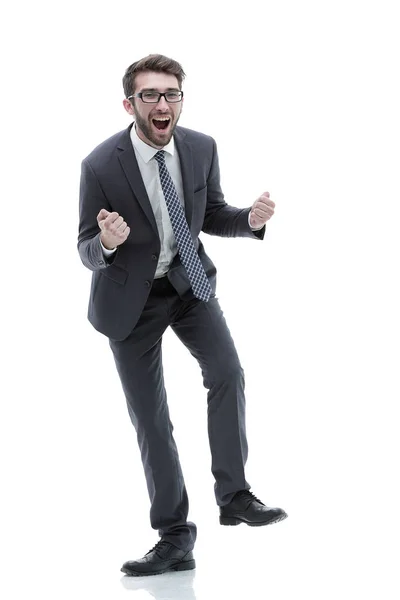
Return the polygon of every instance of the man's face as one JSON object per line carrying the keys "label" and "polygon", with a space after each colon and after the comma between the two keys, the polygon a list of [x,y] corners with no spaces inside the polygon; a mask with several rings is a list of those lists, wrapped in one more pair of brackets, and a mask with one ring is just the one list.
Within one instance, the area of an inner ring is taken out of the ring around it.
{"label": "man's face", "polygon": [[[139,137],[146,143],[156,148],[162,148],[168,144],[173,134],[181,113],[183,101],[175,103],[168,103],[163,96],[158,103],[144,103],[141,98],[131,98],[134,102],[134,107],[128,100],[124,99],[124,106],[128,113],[134,116],[136,121],[136,129]],[[177,79],[175,76],[162,73],[150,72],[137,74],[134,93],[150,91],[156,92],[179,91],[179,87]],[[163,119],[169,116],[169,121],[157,121],[157,117]]]}

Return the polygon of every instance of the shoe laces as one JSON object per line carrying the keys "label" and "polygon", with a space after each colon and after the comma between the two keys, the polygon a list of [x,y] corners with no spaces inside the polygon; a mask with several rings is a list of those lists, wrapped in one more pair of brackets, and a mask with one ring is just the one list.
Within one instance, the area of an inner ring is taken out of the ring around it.
{"label": "shoe laces", "polygon": [[146,553],[146,555],[151,553],[151,552],[155,551],[156,554],[161,557],[158,551],[162,549],[164,547],[170,546],[169,542],[162,540],[160,540],[160,541],[156,543],[154,547]]}
{"label": "shoe laces", "polygon": [[237,497],[242,497],[248,499],[249,503],[256,501],[262,505],[265,506],[265,504],[260,500],[251,492],[248,490],[243,490],[237,493]]}

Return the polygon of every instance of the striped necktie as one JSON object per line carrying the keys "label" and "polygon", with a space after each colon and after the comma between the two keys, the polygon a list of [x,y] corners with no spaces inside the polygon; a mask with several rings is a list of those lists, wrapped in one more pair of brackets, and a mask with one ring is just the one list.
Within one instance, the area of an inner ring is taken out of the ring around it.
{"label": "striped necktie", "polygon": [[158,163],[161,183],[172,227],[175,237],[180,258],[187,272],[192,288],[194,295],[201,300],[207,302],[211,294],[211,288],[206,274],[194,245],[185,215],[173,182],[165,163],[165,159],[164,150],[159,150],[154,157]]}

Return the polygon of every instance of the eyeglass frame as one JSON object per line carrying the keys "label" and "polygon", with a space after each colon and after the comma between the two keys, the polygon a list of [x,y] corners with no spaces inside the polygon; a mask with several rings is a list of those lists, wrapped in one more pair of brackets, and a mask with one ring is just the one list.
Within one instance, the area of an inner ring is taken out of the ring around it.
{"label": "eyeglass frame", "polygon": [[139,93],[128,96],[127,99],[129,100],[132,98],[137,97],[141,99],[143,103],[147,103],[145,104],[151,103],[158,104],[156,103],[160,102],[161,97],[164,97],[166,102],[169,103],[178,103],[182,101],[184,95],[183,91],[179,90],[178,94],[179,92],[181,94],[181,98],[179,100],[175,101],[168,101],[165,94],[174,93],[171,89],[168,92],[162,93],[155,91],[151,93],[157,93],[159,96],[157,101],[155,102],[148,102],[144,101],[142,97],[144,93],[149,93],[148,91],[146,92],[139,92]]}

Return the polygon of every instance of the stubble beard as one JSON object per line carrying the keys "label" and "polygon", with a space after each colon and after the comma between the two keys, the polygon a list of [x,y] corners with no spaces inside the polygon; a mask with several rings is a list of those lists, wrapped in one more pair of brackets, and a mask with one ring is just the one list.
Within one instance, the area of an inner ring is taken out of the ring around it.
{"label": "stubble beard", "polygon": [[[147,120],[141,117],[141,116],[136,110],[135,115],[136,128],[139,128],[144,135],[151,144],[157,147],[163,147],[167,145],[170,141],[173,135],[179,119],[181,114],[174,118],[177,120],[171,124],[170,129],[168,136],[164,137],[157,137],[153,130],[149,117]],[[171,117],[171,121],[173,121],[173,117]]]}

